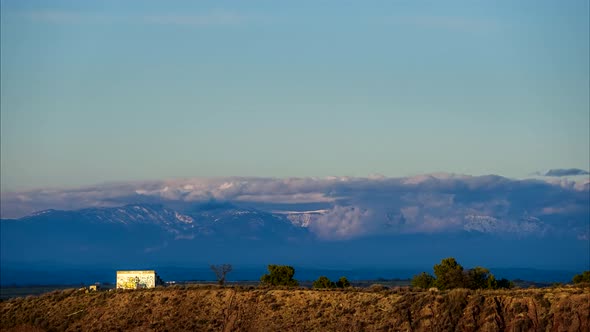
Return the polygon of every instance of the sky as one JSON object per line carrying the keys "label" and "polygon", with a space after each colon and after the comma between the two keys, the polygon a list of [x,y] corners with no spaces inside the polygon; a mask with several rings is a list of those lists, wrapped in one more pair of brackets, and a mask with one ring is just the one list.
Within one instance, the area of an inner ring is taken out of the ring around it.
{"label": "sky", "polygon": [[129,1],[31,1],[1,0],[1,99],[1,192],[46,187],[74,187],[97,183],[187,177],[257,176],[266,177],[366,176],[373,174],[404,176],[443,171],[472,175],[495,174],[518,178],[549,169],[590,169],[590,128],[589,1]]}

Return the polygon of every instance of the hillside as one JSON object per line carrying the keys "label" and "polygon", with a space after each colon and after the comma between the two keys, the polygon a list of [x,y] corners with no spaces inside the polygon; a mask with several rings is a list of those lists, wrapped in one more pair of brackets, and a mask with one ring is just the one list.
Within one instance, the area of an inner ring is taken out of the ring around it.
{"label": "hillside", "polygon": [[0,327],[2,331],[198,331],[432,331],[496,331],[500,330],[517,331],[549,330],[556,331],[588,331],[590,327],[590,288],[564,288],[488,291],[471,291],[460,289],[444,292],[413,291],[402,289],[384,289],[380,287],[364,289],[333,290],[242,288],[219,288],[211,286],[181,286],[148,290],[85,293],[77,290],[58,291],[37,297],[14,299],[0,303]]}

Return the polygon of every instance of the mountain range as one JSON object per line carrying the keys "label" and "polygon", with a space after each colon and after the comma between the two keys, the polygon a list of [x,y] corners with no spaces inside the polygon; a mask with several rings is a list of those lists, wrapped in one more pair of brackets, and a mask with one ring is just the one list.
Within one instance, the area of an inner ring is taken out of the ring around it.
{"label": "mountain range", "polygon": [[[371,266],[396,265],[413,266],[435,261],[441,256],[459,256],[474,264],[492,263],[542,265],[545,260],[552,261],[565,250],[579,251],[584,242],[566,241],[562,239],[532,236],[524,237],[519,233],[507,235],[496,227],[493,219],[468,215],[465,230],[436,234],[383,234],[343,240],[326,240],[318,237],[309,229],[316,219],[326,215],[322,210],[269,212],[251,208],[245,208],[229,203],[211,203],[188,205],[178,210],[159,204],[131,204],[118,207],[81,209],[72,211],[44,210],[19,219],[5,219],[1,221],[1,252],[2,264],[34,264],[41,262],[58,264],[134,264],[184,264],[195,262],[233,261],[248,264],[262,264],[276,262],[347,267],[360,265]],[[529,260],[533,251],[543,259]],[[533,219],[526,221],[532,225],[540,222]],[[562,257],[561,262],[577,261]],[[539,249],[540,242],[545,242],[544,249]]]}
{"label": "mountain range", "polygon": [[[444,257],[455,257],[466,267],[479,266],[509,268],[528,268],[578,271],[590,268],[590,191],[576,182],[562,180],[558,183],[536,180],[516,180],[495,176],[428,175],[410,178],[306,178],[296,179],[234,178],[178,180],[165,182],[117,184],[76,189],[44,190],[3,194],[0,225],[0,281],[6,283],[8,272],[30,268],[46,270],[66,266],[74,268],[98,266],[123,269],[168,266],[189,268],[219,263],[229,263],[239,266],[263,266],[267,264],[289,264],[310,269],[365,269],[386,268],[428,271]],[[55,207],[10,218],[4,217],[35,206]],[[23,273],[10,273],[10,280],[23,278]]]}

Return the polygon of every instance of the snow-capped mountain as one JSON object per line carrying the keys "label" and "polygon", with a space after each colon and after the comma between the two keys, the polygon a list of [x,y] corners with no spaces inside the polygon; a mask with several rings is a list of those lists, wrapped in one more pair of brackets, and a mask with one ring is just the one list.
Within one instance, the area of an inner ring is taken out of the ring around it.
{"label": "snow-capped mountain", "polygon": [[276,214],[284,216],[294,225],[307,228],[313,222],[318,218],[328,212],[328,210],[315,210],[313,211],[275,211],[275,215]]}
{"label": "snow-capped mountain", "polygon": [[160,205],[138,204],[132,204],[119,207],[109,208],[90,208],[74,211],[45,210],[37,212],[18,220],[28,223],[70,221],[82,224],[88,223],[97,225],[104,224],[131,226],[148,225],[159,226],[163,231],[175,234],[182,234],[196,231],[200,231],[203,227],[197,224],[191,216],[183,214]]}
{"label": "snow-capped mountain", "polygon": [[177,239],[190,239],[201,236],[233,236],[253,239],[263,236],[279,236],[298,231],[300,227],[281,214],[275,214],[249,208],[241,208],[228,204],[203,204],[188,209],[184,213],[161,205],[151,204],[131,204],[119,207],[101,208],[90,208],[72,211],[49,210],[39,211],[19,219],[7,221],[14,224],[29,225],[40,223],[57,225],[64,222],[70,222],[69,226],[77,226],[88,224],[99,226],[117,226],[125,228],[147,226],[156,227],[165,233],[175,234]]}
{"label": "snow-capped mountain", "polygon": [[525,215],[517,220],[507,221],[490,216],[484,215],[467,215],[465,218],[465,222],[463,229],[470,232],[477,232],[491,234],[514,234],[518,236],[537,235],[543,235],[551,227],[538,218]]}
{"label": "snow-capped mountain", "polygon": [[231,205],[220,205],[204,204],[180,209],[148,204],[132,204],[119,207],[105,208],[93,208],[71,211],[50,210],[40,211],[19,219],[5,219],[0,222],[1,232],[2,259],[6,261],[15,261],[65,259],[82,259],[80,255],[88,256],[92,259],[114,259],[125,258],[130,260],[161,255],[171,258],[176,257],[190,257],[192,252],[198,252],[201,257],[215,257],[210,248],[221,246],[231,251],[232,247],[241,252],[255,247],[259,250],[284,243],[303,240],[307,237],[308,232],[306,228],[296,226],[283,216],[254,209],[242,208]]}
{"label": "snow-capped mountain", "polygon": [[475,231],[483,233],[496,233],[500,231],[501,227],[500,223],[498,219],[490,216],[482,215],[466,215],[465,218],[465,223],[463,227],[467,231]]}
{"label": "snow-capped mountain", "polygon": [[250,208],[243,208],[228,204],[205,204],[192,209],[189,213],[192,217],[207,228],[211,234],[218,236],[231,237],[238,237],[250,239],[254,239],[278,237],[288,237],[302,234],[304,230],[291,222],[284,216]]}
{"label": "snow-capped mountain", "polygon": [[[436,226],[437,221],[423,217],[418,209],[390,209],[372,212],[367,223],[356,217],[356,210],[346,208],[323,210],[304,209],[292,210],[287,206],[278,211],[274,208],[264,210],[225,203],[192,204],[180,202],[174,202],[166,206],[154,204],[133,204],[117,207],[84,209],[71,211],[49,210],[39,211],[21,219],[0,220],[1,263],[14,262],[20,264],[40,262],[64,262],[68,264],[123,264],[124,268],[157,262],[167,264],[193,262],[207,263],[224,262],[236,262],[261,264],[297,262],[306,264],[341,263],[373,264],[399,261],[412,252],[412,259],[432,260],[459,248],[478,246],[478,256],[484,255],[491,260],[497,259],[497,246],[512,248],[506,252],[523,252],[543,250],[544,258],[569,250],[578,251],[587,243],[587,230],[580,228],[578,240],[572,241],[565,237],[554,237],[551,241],[537,236],[519,236],[542,233],[561,219],[551,220],[547,215],[541,219],[528,215],[508,219],[484,214],[474,214],[456,219],[456,227],[446,232],[409,232],[421,216]],[[313,233],[320,227],[326,227],[334,232],[340,231],[334,225],[343,218],[348,218],[348,227],[374,227],[380,233],[342,240],[327,240]],[[572,223],[570,228],[577,230],[578,224]]]}

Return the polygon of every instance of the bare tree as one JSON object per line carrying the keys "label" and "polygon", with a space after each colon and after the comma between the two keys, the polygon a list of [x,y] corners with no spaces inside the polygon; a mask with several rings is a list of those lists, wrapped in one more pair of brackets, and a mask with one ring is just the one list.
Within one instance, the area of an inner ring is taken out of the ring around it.
{"label": "bare tree", "polygon": [[232,271],[232,265],[228,264],[223,264],[221,265],[210,265],[211,270],[215,273],[218,284],[222,286],[225,284],[227,274]]}

